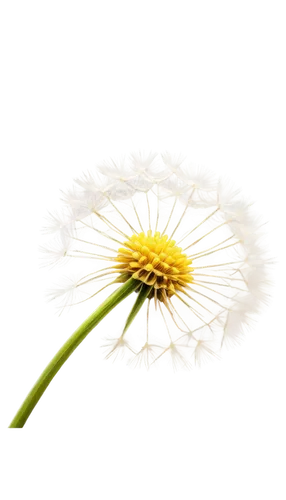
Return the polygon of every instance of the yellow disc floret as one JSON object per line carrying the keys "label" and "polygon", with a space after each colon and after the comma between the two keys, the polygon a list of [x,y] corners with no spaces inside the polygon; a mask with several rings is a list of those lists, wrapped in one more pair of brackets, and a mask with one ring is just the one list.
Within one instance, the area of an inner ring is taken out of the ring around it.
{"label": "yellow disc floret", "polygon": [[192,260],[188,258],[186,254],[182,253],[182,249],[176,246],[176,241],[168,239],[168,235],[163,235],[159,232],[155,232],[153,236],[151,229],[147,233],[133,234],[124,244],[125,248],[119,248],[117,256],[115,260],[122,263],[115,267],[123,273],[127,273],[135,279],[139,280],[154,288],[149,297],[151,298],[156,294],[159,300],[163,301],[166,296],[170,297],[179,289],[193,280],[191,273],[194,269],[190,267]]}

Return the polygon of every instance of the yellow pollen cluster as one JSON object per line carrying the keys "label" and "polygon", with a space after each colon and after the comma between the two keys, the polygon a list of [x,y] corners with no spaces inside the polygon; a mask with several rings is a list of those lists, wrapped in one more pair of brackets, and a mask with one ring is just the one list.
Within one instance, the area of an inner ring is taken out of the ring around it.
{"label": "yellow pollen cluster", "polygon": [[126,248],[119,248],[117,257],[114,259],[122,264],[115,267],[123,273],[127,273],[135,279],[139,280],[154,288],[148,298],[153,298],[155,292],[160,300],[164,301],[165,296],[172,296],[178,290],[189,283],[193,280],[191,273],[194,269],[190,267],[192,260],[187,258],[186,254],[183,254],[181,248],[177,247],[174,240],[169,240],[167,235],[161,236],[161,232],[155,232],[153,236],[151,229],[147,233],[133,234],[124,244]]}

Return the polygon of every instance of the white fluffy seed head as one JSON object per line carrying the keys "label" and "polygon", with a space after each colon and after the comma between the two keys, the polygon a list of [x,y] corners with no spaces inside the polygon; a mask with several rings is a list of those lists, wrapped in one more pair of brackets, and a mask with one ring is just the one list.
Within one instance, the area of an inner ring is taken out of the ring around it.
{"label": "white fluffy seed head", "polygon": [[169,359],[174,368],[201,365],[205,360],[219,358],[221,347],[239,344],[256,315],[269,298],[269,258],[263,248],[262,237],[264,226],[255,213],[253,205],[228,181],[218,179],[214,173],[190,163],[182,155],[147,153],[140,152],[131,154],[119,160],[102,162],[92,171],[82,175],[71,189],[62,194],[63,211],[50,214],[44,229],[49,240],[44,251],[45,261],[50,265],[67,262],[74,275],[74,269],[82,269],[82,273],[76,282],[66,280],[60,289],[53,291],[52,296],[63,307],[84,302],[109,286],[113,289],[130,277],[137,279],[141,287],[144,282],[153,289],[126,335],[119,331],[117,337],[107,342],[107,358],[126,355],[132,366],[153,366]]}

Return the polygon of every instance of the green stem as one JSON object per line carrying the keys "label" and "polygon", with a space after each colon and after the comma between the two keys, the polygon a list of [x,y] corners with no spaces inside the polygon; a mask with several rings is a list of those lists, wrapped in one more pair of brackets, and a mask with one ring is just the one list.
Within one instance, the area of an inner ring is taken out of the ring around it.
{"label": "green stem", "polygon": [[152,289],[152,286],[149,286],[143,283],[138,294],[137,298],[131,311],[126,321],[125,326],[123,331],[123,335],[125,334],[130,325],[141,308],[143,304],[149,295]]}
{"label": "green stem", "polygon": [[12,428],[22,428],[31,413],[44,392],[58,371],[72,353],[94,327],[117,305],[138,287],[138,280],[130,279],[122,285],[105,300],[81,325],[66,342],[54,357],[43,372],[30,392],[14,418],[9,427]]}

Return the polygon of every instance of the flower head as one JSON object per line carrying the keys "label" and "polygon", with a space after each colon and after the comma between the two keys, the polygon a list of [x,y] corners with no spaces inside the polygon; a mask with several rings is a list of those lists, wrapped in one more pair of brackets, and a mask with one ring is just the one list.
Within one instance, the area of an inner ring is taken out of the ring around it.
{"label": "flower head", "polygon": [[[45,252],[51,263],[67,261],[68,266],[83,265],[82,277],[61,291],[57,290],[51,297],[60,297],[64,305],[69,305],[63,299],[66,292],[73,301],[77,291],[84,292],[84,300],[92,299],[99,292],[109,286],[116,286],[132,278],[138,282],[137,297],[143,290],[146,309],[146,324],[129,329],[129,323],[110,344],[107,357],[116,357],[118,353],[127,354],[134,365],[149,365],[169,356],[175,367],[199,363],[205,359],[218,356],[221,348],[239,342],[253,316],[267,300],[268,260],[261,245],[262,225],[253,212],[253,206],[240,196],[240,192],[234,189],[210,172],[187,162],[182,156],[138,153],[117,161],[102,162],[93,173],[87,173],[75,181],[76,185],[62,196],[63,206],[62,214],[50,215],[46,232],[55,234],[53,241],[48,243]],[[156,312],[155,325],[149,317]],[[103,280],[108,280],[102,288],[98,283]]]}
{"label": "flower head", "polygon": [[151,287],[150,298],[153,298],[156,294],[158,299],[164,302],[166,297],[171,297],[183,285],[191,282],[193,279],[191,272],[194,270],[190,267],[192,260],[187,258],[186,254],[182,253],[182,248],[177,247],[174,240],[170,240],[167,235],[163,235],[159,232],[152,233],[152,230],[148,230],[146,234],[142,232],[138,234],[133,234],[128,240],[124,242],[124,247],[118,249],[118,254],[115,260],[121,263],[118,268],[122,272],[127,273],[135,279],[140,281]]}

